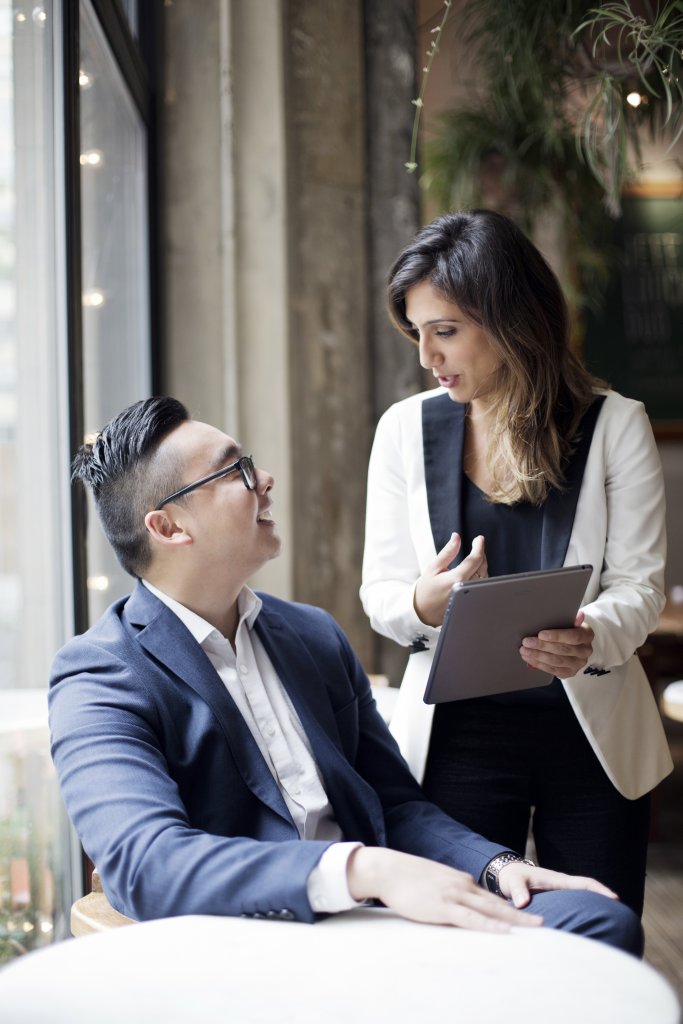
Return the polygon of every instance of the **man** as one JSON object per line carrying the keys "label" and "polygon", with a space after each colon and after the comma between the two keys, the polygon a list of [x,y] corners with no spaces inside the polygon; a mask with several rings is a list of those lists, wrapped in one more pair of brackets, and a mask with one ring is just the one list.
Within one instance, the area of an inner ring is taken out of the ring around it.
{"label": "man", "polygon": [[[49,699],[53,755],[67,808],[89,856],[98,865],[105,892],[117,910],[138,919],[197,913],[274,917],[312,922],[317,914],[341,911],[375,898],[404,917],[498,932],[543,923],[589,935],[639,954],[643,936],[636,918],[600,883],[543,870],[462,827],[425,800],[377,711],[366,676],[338,625],[322,610],[252,593],[246,581],[280,551],[281,543],[271,512],[273,477],[255,467],[233,439],[205,423],[190,420],[184,406],[169,397],[138,402],[113,419],[92,444],[83,445],[75,459],[73,476],[91,485],[102,526],[124,568],[139,580],[131,597],[116,602],[88,632],[66,644],[54,661]],[[462,564],[465,576],[477,565]]]}

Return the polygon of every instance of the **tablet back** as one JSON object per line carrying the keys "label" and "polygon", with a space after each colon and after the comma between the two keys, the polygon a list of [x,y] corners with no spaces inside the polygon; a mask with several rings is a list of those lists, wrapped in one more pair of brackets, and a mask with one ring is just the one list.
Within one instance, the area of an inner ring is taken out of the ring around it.
{"label": "tablet back", "polygon": [[522,639],[547,628],[569,628],[573,625],[592,571],[592,565],[581,565],[467,581],[453,587],[434,657],[424,697],[425,703],[431,704],[537,687],[551,682],[554,677],[550,673],[528,669],[519,652]]}

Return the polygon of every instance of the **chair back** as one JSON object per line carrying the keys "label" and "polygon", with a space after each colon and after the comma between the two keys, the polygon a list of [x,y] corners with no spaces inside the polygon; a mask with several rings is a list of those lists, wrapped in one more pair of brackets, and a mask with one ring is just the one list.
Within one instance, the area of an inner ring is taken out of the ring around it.
{"label": "chair back", "polygon": [[108,901],[102,889],[99,873],[94,868],[92,876],[92,891],[74,902],[72,906],[70,922],[72,935],[76,937],[103,931],[112,928],[135,923],[133,919],[127,917],[115,910]]}

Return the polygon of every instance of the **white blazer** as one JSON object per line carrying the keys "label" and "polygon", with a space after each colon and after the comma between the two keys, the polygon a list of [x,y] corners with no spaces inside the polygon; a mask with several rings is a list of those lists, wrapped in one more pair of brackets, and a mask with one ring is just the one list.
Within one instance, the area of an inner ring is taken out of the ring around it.
{"label": "white blazer", "polygon": [[[564,565],[587,563],[595,566],[584,598],[584,617],[595,633],[592,658],[587,670],[562,681],[575,714],[610,780],[623,795],[632,800],[651,790],[673,767],[657,706],[643,668],[634,653],[657,624],[664,602],[665,502],[661,463],[644,405],[609,390],[598,416],[573,517],[566,524]],[[378,423],[369,466],[365,546],[361,598],[374,630],[407,647],[421,636],[428,649],[411,654],[390,726],[417,780],[424,775],[434,708],[422,700],[439,630],[423,624],[412,607],[415,582],[437,553],[433,532],[434,494],[428,496],[423,443],[423,402],[440,401],[442,409],[447,392],[438,388],[411,397],[390,407]],[[462,451],[450,448],[442,473],[460,475]],[[561,497],[552,508],[562,509]]]}

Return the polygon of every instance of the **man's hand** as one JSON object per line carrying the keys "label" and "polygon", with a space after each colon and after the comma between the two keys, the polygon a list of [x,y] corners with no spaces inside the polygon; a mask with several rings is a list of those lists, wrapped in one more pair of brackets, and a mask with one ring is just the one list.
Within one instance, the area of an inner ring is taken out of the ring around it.
{"label": "man's hand", "polygon": [[527,907],[533,893],[556,890],[585,890],[597,893],[613,899],[618,899],[617,895],[603,884],[592,878],[566,874],[519,862],[512,862],[501,869],[498,878],[498,885],[504,896],[512,901],[517,908]]}
{"label": "man's hand", "polygon": [[481,889],[470,875],[427,859],[384,848],[361,847],[351,854],[346,868],[350,894],[355,900],[379,899],[390,909],[402,917],[425,923],[444,924],[490,932],[508,932],[512,926],[532,927],[542,925],[541,916],[521,912],[496,896]]}
{"label": "man's hand", "polygon": [[577,615],[574,627],[569,629],[554,629],[542,630],[537,637],[527,637],[523,639],[520,654],[529,667],[549,672],[559,678],[571,678],[583,669],[589,662],[593,649],[594,631],[584,620],[584,614],[580,611]]}
{"label": "man's hand", "polygon": [[471,552],[456,568],[449,570],[448,566],[458,554],[461,546],[461,536],[454,532],[447,544],[441,549],[436,558],[425,570],[417,582],[414,595],[414,607],[421,621],[436,628],[442,624],[452,586],[457,582],[486,577],[488,572],[483,536],[476,537],[473,542]]}

